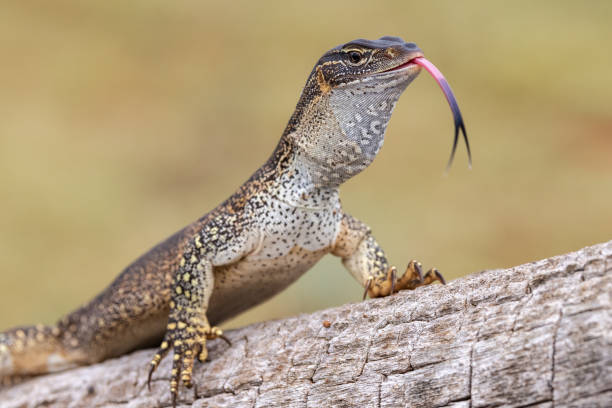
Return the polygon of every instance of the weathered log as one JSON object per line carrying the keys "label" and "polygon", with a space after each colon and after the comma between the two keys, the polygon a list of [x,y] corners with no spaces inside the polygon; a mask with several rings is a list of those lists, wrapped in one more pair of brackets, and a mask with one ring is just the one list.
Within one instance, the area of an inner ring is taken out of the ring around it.
{"label": "weathered log", "polygon": [[[196,366],[194,375],[198,392],[182,389],[179,402],[197,407],[486,407],[503,406],[557,407],[564,406],[612,407],[612,241],[572,253],[504,270],[483,271],[444,285],[432,285],[385,298],[365,301],[283,320],[260,323],[226,333],[234,345],[216,341],[210,344],[210,361]],[[166,407],[170,405],[168,379],[170,357],[158,369],[150,392],[146,386],[147,369],[153,350],[143,350],[95,365],[37,378],[0,392],[0,406],[5,407],[95,407],[99,406]]]}

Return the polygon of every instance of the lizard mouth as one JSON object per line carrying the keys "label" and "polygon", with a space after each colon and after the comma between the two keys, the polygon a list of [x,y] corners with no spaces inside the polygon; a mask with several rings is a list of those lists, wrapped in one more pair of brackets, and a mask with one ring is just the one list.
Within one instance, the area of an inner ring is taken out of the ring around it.
{"label": "lizard mouth", "polygon": [[419,55],[395,67],[382,72],[387,73],[417,66],[421,67],[431,74],[442,90],[451,109],[453,115],[455,128],[453,144],[450,158],[447,165],[447,172],[453,161],[457,146],[460,132],[461,132],[466,145],[469,165],[471,168],[471,152],[461,112],[455,97],[447,81],[443,75],[435,65],[421,55]]}
{"label": "lizard mouth", "polygon": [[416,65],[419,65],[414,61],[418,58],[422,58],[422,56],[421,56],[410,59],[406,62],[401,64],[397,66],[384,71],[383,70],[384,73],[388,72],[397,71],[406,68],[411,67],[411,68]]}

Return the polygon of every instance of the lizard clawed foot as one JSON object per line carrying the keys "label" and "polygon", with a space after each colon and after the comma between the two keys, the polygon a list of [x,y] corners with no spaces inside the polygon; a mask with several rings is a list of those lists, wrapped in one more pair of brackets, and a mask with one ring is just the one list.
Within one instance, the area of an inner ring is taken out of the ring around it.
{"label": "lizard clawed foot", "polygon": [[180,321],[178,322],[170,322],[167,327],[167,331],[164,339],[158,351],[151,362],[147,383],[149,390],[152,376],[161,361],[168,353],[171,346],[174,352],[173,363],[170,382],[170,390],[172,397],[172,406],[175,407],[177,401],[180,381],[182,381],[186,388],[193,388],[192,375],[195,357],[201,362],[204,362],[208,355],[206,347],[206,340],[210,340],[220,338],[231,344],[225,336],[220,328],[203,325],[188,324]]}
{"label": "lizard clawed foot", "polygon": [[408,265],[403,275],[398,280],[397,275],[397,271],[395,267],[390,267],[385,274],[377,277],[370,276],[366,282],[364,294],[364,300],[367,294],[371,297],[378,297],[387,296],[405,289],[413,290],[420,286],[427,285],[439,280],[440,284],[447,284],[442,275],[436,268],[431,268],[424,276],[422,273],[422,265],[413,259]]}

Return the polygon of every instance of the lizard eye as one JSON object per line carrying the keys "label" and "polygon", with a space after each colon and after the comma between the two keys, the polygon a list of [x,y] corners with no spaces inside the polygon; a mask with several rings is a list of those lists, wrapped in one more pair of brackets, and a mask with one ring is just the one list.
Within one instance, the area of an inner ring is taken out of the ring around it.
{"label": "lizard eye", "polygon": [[352,51],[348,53],[349,61],[354,64],[358,64],[362,59],[362,55],[360,52],[356,51]]}

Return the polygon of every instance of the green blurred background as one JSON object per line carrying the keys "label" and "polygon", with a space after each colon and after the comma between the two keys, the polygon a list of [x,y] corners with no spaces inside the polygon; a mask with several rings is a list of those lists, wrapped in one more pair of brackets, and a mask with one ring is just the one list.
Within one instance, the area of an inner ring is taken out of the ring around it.
{"label": "green blurred background", "polygon": [[[139,254],[224,200],[268,157],[292,112],[301,89],[315,61],[327,49],[353,39],[397,35],[417,43],[448,78],[462,107],[474,153],[474,170],[467,170],[465,150],[461,145],[450,175],[443,175],[453,133],[451,114],[436,83],[423,73],[405,92],[389,125],[385,146],[372,166],[342,188],[344,208],[369,224],[394,263],[401,267],[412,257],[438,267],[450,280],[482,269],[506,267],[570,251],[612,238],[612,2],[517,1],[513,2],[393,1],[362,4],[352,1],[267,2],[235,1],[223,3],[148,0],[127,2],[3,1],[0,10],[0,329],[24,323],[49,322],[94,296]],[[361,299],[362,291],[335,257],[326,258],[282,295],[227,323],[226,327],[306,312]]]}

